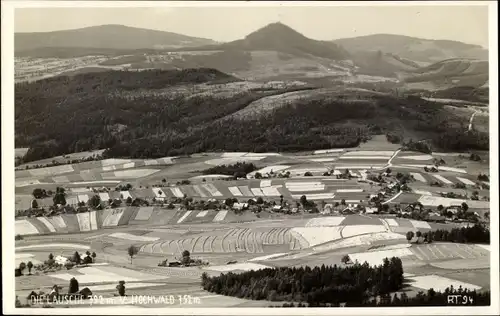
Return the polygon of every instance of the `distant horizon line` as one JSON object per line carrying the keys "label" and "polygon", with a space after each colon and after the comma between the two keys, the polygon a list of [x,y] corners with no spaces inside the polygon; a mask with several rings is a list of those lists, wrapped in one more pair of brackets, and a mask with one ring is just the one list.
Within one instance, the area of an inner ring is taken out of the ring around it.
{"label": "distant horizon line", "polygon": [[[78,28],[64,29],[48,31],[42,31],[16,32],[14,29],[14,35],[19,34],[28,34],[61,32],[68,31],[72,31],[90,28],[93,28],[109,26],[117,26],[138,29],[171,33],[182,35],[190,37],[210,40],[219,43],[226,43],[245,38],[248,34],[240,38],[232,40],[226,41],[221,41],[210,38],[203,37],[174,32],[166,30],[154,29],[142,27],[132,26],[127,25],[123,24],[98,24],[100,25],[83,26]],[[446,41],[462,43],[477,46],[487,50],[489,50],[489,47],[485,47],[480,44],[474,44],[456,40],[446,39],[435,39],[419,37],[401,34],[389,33],[373,33],[356,36],[336,38],[328,40],[318,40],[321,41],[333,41],[347,39],[380,35],[398,36],[418,39],[422,40],[439,41]],[[280,21],[269,23],[257,29],[249,34],[250,34],[272,24],[282,24],[309,38],[309,37],[297,30]],[[311,38],[312,39],[316,40],[318,39]]]}

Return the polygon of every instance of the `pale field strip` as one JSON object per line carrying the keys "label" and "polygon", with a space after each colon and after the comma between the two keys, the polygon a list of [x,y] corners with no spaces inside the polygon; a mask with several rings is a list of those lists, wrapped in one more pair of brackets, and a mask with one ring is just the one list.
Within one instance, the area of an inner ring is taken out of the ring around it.
{"label": "pale field strip", "polygon": [[223,196],[221,192],[212,184],[203,184],[202,187],[206,189],[212,196],[216,196],[219,197]]}
{"label": "pale field strip", "polygon": [[120,196],[123,196],[123,199],[132,198],[132,197],[129,191],[120,191]]}
{"label": "pale field strip", "polygon": [[127,163],[123,164],[122,168],[125,169],[131,168],[135,167],[135,162],[129,162],[131,163]]}
{"label": "pale field strip", "polygon": [[15,185],[17,187],[22,187],[32,185],[36,185],[42,183],[38,180],[16,180]]}
{"label": "pale field strip", "polygon": [[81,171],[80,172],[80,176],[81,176],[83,180],[88,181],[96,180],[94,172],[94,170],[83,170]]}
{"label": "pale field strip", "polygon": [[463,199],[443,198],[445,197],[426,196],[424,195],[419,198],[418,202],[425,206],[436,206],[443,205],[444,207],[448,207],[454,205],[459,205],[467,201]]}
{"label": "pale field strip", "polygon": [[286,187],[287,190],[291,192],[308,192],[321,191],[325,190],[325,186],[323,185],[319,186],[296,186]]}
{"label": "pale field strip", "polygon": [[161,164],[168,164],[166,165],[174,164],[174,159],[178,158],[178,156],[168,156],[170,157],[165,157],[157,159],[158,163]]}
{"label": "pale field strip", "polygon": [[270,267],[265,265],[254,263],[248,262],[246,263],[238,263],[227,265],[205,267],[202,269],[208,270],[212,270],[222,272],[226,272],[239,270],[244,271],[249,271],[253,270],[255,271],[263,269],[270,268]]}
{"label": "pale field strip", "polygon": [[[318,252],[325,251],[333,250],[343,248],[359,246],[372,244],[374,242],[388,240],[398,240],[406,241],[405,236],[396,233],[388,232],[383,232],[379,233],[360,235],[348,238],[343,239],[337,242],[330,244],[314,247],[313,250]],[[349,227],[355,227],[354,225]],[[345,234],[342,232],[343,236]]]}
{"label": "pale field strip", "polygon": [[398,244],[382,246],[381,248],[377,248],[376,250],[372,250],[375,251],[389,250],[405,248],[407,249],[411,248],[412,245],[407,243],[405,244]]}
{"label": "pale field strip", "polygon": [[313,227],[334,226],[339,226],[345,218],[344,216],[336,216],[334,217],[325,217],[313,218],[307,221],[305,225],[305,227]]}
{"label": "pale field strip", "polygon": [[118,180],[99,180],[97,181],[88,181],[74,182],[74,184],[83,185],[92,185],[105,184],[114,183],[116,184],[122,182]]}
{"label": "pale field strip", "polygon": [[194,185],[192,186],[196,193],[201,197],[207,197],[207,194],[205,194],[199,185]]}
{"label": "pale field strip", "polygon": [[79,230],[82,231],[89,231],[91,230],[90,221],[90,217],[88,212],[84,212],[86,213],[77,213],[77,219],[79,226]]}
{"label": "pale field strip", "polygon": [[265,187],[261,189],[264,195],[267,196],[280,196],[281,194],[277,189],[276,187]]}
{"label": "pale field strip", "polygon": [[157,165],[159,164],[157,160],[153,159],[149,159],[151,160],[144,160],[144,165],[147,166],[153,165]]}
{"label": "pale field strip", "polygon": [[109,194],[106,192],[102,193],[98,193],[99,197],[100,197],[101,201],[108,201],[110,198]]}
{"label": "pale field strip", "polygon": [[223,159],[224,158],[228,158],[241,157],[249,153],[247,152],[226,152],[222,154]]}
{"label": "pale field strip", "polygon": [[418,180],[418,181],[426,183],[428,181],[419,173],[410,172],[410,174],[416,179],[414,180]]}
{"label": "pale field strip", "polygon": [[336,192],[339,193],[352,193],[356,192],[357,193],[364,192],[364,190],[362,189],[337,189]]}
{"label": "pale field strip", "polygon": [[259,188],[251,188],[251,193],[252,191],[253,195],[258,196],[264,196],[264,192]]}
{"label": "pale field strip", "polygon": [[16,251],[19,250],[25,250],[34,249],[45,248],[50,249],[54,248],[55,249],[59,248],[68,249],[82,249],[87,250],[91,249],[91,247],[86,245],[79,244],[65,243],[49,243],[47,244],[40,244],[23,246],[15,247]]}
{"label": "pale field strip", "polygon": [[404,159],[415,160],[419,161],[432,160],[433,158],[433,156],[429,155],[416,155],[414,156],[399,156],[396,158],[400,159]]}
{"label": "pale field strip", "polygon": [[[315,200],[328,199],[332,199],[336,196],[335,195],[334,193],[318,193],[314,194],[307,194],[306,196],[308,200]],[[292,198],[295,199],[300,199],[302,195],[292,195]]]}
{"label": "pale field strip", "polygon": [[48,228],[50,232],[56,232],[56,230],[52,223],[51,223],[46,219],[48,218],[46,218],[42,216],[43,217],[37,217],[37,219],[41,222]]}
{"label": "pale field strip", "polygon": [[154,208],[155,207],[140,207],[134,219],[137,220],[149,220],[153,212]]}
{"label": "pale field strip", "polygon": [[102,169],[102,171],[111,171],[116,170],[116,166],[115,165],[112,165],[108,166],[104,166]]}
{"label": "pale field strip", "polygon": [[258,161],[263,159],[267,157],[264,156],[259,156],[261,157],[245,157],[225,158],[218,158],[205,161],[206,164],[217,166],[217,165],[230,164],[234,164],[238,162],[253,161]]}
{"label": "pale field strip", "polygon": [[70,190],[75,193],[79,193],[90,192],[91,190],[84,187],[79,187],[75,188],[71,188]]}
{"label": "pale field strip", "polygon": [[180,198],[184,197],[184,196],[183,192],[178,188],[176,187],[174,188],[170,188],[171,191],[174,196]]}
{"label": "pale field strip", "polygon": [[348,225],[350,226],[345,226],[343,230],[342,231],[342,237],[347,238],[363,234],[376,233],[385,232],[386,228],[382,225]]}
{"label": "pale field strip", "polygon": [[232,178],[232,176],[219,174],[212,174],[210,175],[201,175],[190,178],[193,179],[201,179],[205,178],[209,179],[226,178]]}
{"label": "pale field strip", "polygon": [[391,157],[385,156],[350,156],[342,155],[344,156],[340,156],[339,159],[346,160],[361,160],[365,159],[366,160],[371,159],[378,160],[376,159],[387,160]]}
{"label": "pale field strip", "polygon": [[58,176],[56,177],[52,177],[52,181],[53,179],[55,183],[68,183],[69,181],[68,177],[66,176]]}
{"label": "pale field strip", "polygon": [[[117,273],[112,273],[109,269],[90,267],[86,267],[77,270],[82,274],[78,276],[78,280],[80,284],[98,283],[117,282],[121,280],[128,282],[131,282],[147,280],[153,280],[158,279],[158,275],[148,275],[143,273],[139,273],[132,270],[126,269],[121,269],[114,267],[112,269],[117,271]],[[52,277],[68,281],[75,276],[73,274],[63,273],[49,275]]]}
{"label": "pale field strip", "polygon": [[434,165],[430,165],[414,164],[401,164],[401,166],[405,167],[418,168],[422,168],[420,169],[426,168],[424,167],[430,168],[434,167]]}
{"label": "pale field strip", "polygon": [[417,228],[427,229],[431,229],[431,226],[427,223],[429,222],[422,221],[410,220],[411,223],[415,228],[419,229]]}
{"label": "pale field strip", "polygon": [[393,226],[395,227],[399,226],[398,222],[394,219],[390,218],[385,218],[387,219],[384,219],[387,223],[389,226]]}
{"label": "pale field strip", "polygon": [[79,194],[77,197],[79,202],[87,203],[89,199],[89,196],[85,194]]}
{"label": "pale field strip", "polygon": [[445,153],[433,152],[432,154],[436,156],[443,156],[447,157],[445,156],[452,157],[457,157],[463,154],[459,153]]}
{"label": "pale field strip", "polygon": [[268,187],[272,186],[271,185],[271,180],[261,180],[260,185],[261,188]]}
{"label": "pale field strip", "polygon": [[261,173],[262,174],[266,174],[271,172],[278,173],[278,172],[289,168],[291,166],[285,165],[270,165],[272,166],[267,166],[263,168],[258,170],[251,173],[249,174],[254,174],[257,172]]}
{"label": "pale field strip", "polygon": [[352,262],[358,261],[361,265],[365,262],[372,266],[377,265],[382,265],[385,258],[399,257],[400,258],[413,255],[413,252],[406,248],[400,248],[396,249],[386,250],[367,252],[348,254]]}
{"label": "pale field strip", "polygon": [[446,184],[451,185],[449,184],[453,184],[454,183],[440,175],[431,175],[435,178]]}
{"label": "pale field strip", "polygon": [[328,149],[324,150],[316,150],[312,153],[315,155],[324,154],[333,153],[337,153],[342,152],[345,150],[343,149]]}
{"label": "pale field strip", "polygon": [[286,255],[286,253],[274,253],[276,254],[272,254],[258,257],[247,260],[250,262],[257,261],[262,261],[275,258],[278,257]]}
{"label": "pale field strip", "polygon": [[107,159],[101,160],[101,164],[103,167],[108,166],[114,165],[123,164],[131,162],[131,160],[129,159],[123,159],[109,158],[111,159]]}
{"label": "pale field strip", "polygon": [[394,151],[350,151],[345,153],[340,157],[351,156],[387,156],[389,157],[393,155],[394,153]]}
{"label": "pale field strip", "polygon": [[186,211],[181,218],[178,218],[180,219],[176,222],[179,224],[183,222],[192,212],[193,211],[188,210],[190,211]]}
{"label": "pale field strip", "polygon": [[428,191],[423,190],[419,190],[415,189],[412,191],[417,194],[432,196],[432,193]]}
{"label": "pale field strip", "polygon": [[97,220],[97,213],[96,211],[92,211],[91,213],[90,211],[90,226],[91,230],[96,230],[98,229]]}
{"label": "pale field strip", "polygon": [[337,158],[316,158],[314,159],[309,159],[310,161],[315,162],[332,162],[337,160]]}
{"label": "pale field strip", "polygon": [[328,168],[324,167],[313,167],[309,168],[299,168],[293,169],[291,168],[286,171],[288,171],[293,174],[296,175],[302,175],[306,173],[307,172],[316,173],[320,173],[328,171]]}
{"label": "pale field strip", "polygon": [[219,211],[216,215],[213,220],[213,222],[219,222],[224,220],[228,212],[227,210],[221,210],[223,211]]}
{"label": "pale field strip", "polygon": [[321,227],[315,226],[317,227],[295,227],[291,229],[292,234],[298,234],[308,242],[309,246],[313,246],[342,238],[341,232],[344,226],[337,226]]}
{"label": "pale field strip", "polygon": [[471,200],[467,200],[466,203],[468,204],[469,208],[488,209],[490,208],[490,202],[488,201],[481,201]]}
{"label": "pale field strip", "polygon": [[[126,284],[126,288],[129,289],[144,288],[148,287],[163,286],[167,284],[157,283],[128,283],[130,284]],[[115,290],[117,285],[115,284],[105,284],[101,285],[95,285],[91,286],[91,291],[110,291]],[[128,305],[120,305],[119,308],[126,307],[138,307],[140,306]],[[112,306],[103,306],[106,307],[114,307]],[[97,305],[91,307],[95,308]],[[106,301],[108,300],[107,298]]]}
{"label": "pale field strip", "polygon": [[164,192],[163,193],[162,189],[158,188],[152,188],[153,193],[154,193],[156,198],[165,198],[166,196]]}
{"label": "pale field strip", "polygon": [[52,216],[54,217],[50,217],[49,219],[56,227],[61,228],[66,228],[67,226],[62,217],[60,216]]}
{"label": "pale field strip", "polygon": [[447,171],[459,173],[467,174],[467,171],[465,169],[457,168],[442,166],[438,166],[438,168],[436,169],[443,171]]}
{"label": "pale field strip", "polygon": [[33,254],[25,253],[15,253],[15,257],[16,259],[20,259],[33,258],[34,256]]}
{"label": "pale field strip", "polygon": [[281,156],[281,154],[277,153],[254,153],[250,152],[245,154],[245,157],[270,157]]}
{"label": "pale field strip", "polygon": [[29,171],[32,176],[41,176],[39,177],[45,176],[58,175],[58,174],[74,172],[74,168],[70,165],[60,165],[62,166],[57,166],[41,168],[37,169],[30,169]]}
{"label": "pale field strip", "polygon": [[16,220],[15,223],[15,233],[17,234],[24,235],[39,234],[39,232],[33,224],[26,220]]}
{"label": "pale field strip", "polygon": [[76,197],[70,197],[66,198],[66,201],[68,205],[75,205],[79,203],[78,198]]}
{"label": "pale field strip", "polygon": [[114,227],[118,226],[119,221],[124,213],[124,210],[122,209],[115,209],[110,211],[112,212],[107,216],[103,222],[102,226],[107,227]]}
{"label": "pale field strip", "polygon": [[228,187],[229,190],[232,195],[237,196],[242,196],[242,194],[240,190],[239,191],[238,187]]}
{"label": "pale field strip", "polygon": [[136,178],[145,177],[150,175],[159,171],[160,170],[154,169],[138,169],[134,170],[124,170],[116,171],[114,172],[114,176],[118,178]]}
{"label": "pale field strip", "polygon": [[206,210],[202,211],[201,211],[195,216],[198,217],[205,217],[208,213],[208,211]]}
{"label": "pale field strip", "polygon": [[424,276],[416,276],[412,277],[413,283],[412,281],[412,286],[423,289],[427,290],[432,288],[436,291],[444,292],[447,287],[453,286],[453,288],[458,289],[460,286],[464,289],[474,290],[478,290],[482,287],[476,285],[459,281],[436,275],[426,275]]}
{"label": "pale field strip", "polygon": [[459,177],[456,177],[459,181],[466,185],[474,185],[476,184],[472,181],[468,179]]}
{"label": "pale field strip", "polygon": [[146,242],[151,241],[155,241],[161,238],[157,237],[153,237],[143,236],[139,236],[127,233],[118,232],[108,235],[111,237],[133,241],[144,241]]}
{"label": "pale field strip", "polygon": [[475,246],[477,246],[488,251],[490,251],[490,245],[488,244],[475,244]]}
{"label": "pale field strip", "polygon": [[383,164],[374,164],[372,165],[336,165],[335,168],[338,169],[363,169],[367,170],[381,168],[387,166]]}
{"label": "pale field strip", "polygon": [[254,196],[250,189],[249,190],[248,186],[240,186],[238,187],[241,192],[242,192],[243,196]]}

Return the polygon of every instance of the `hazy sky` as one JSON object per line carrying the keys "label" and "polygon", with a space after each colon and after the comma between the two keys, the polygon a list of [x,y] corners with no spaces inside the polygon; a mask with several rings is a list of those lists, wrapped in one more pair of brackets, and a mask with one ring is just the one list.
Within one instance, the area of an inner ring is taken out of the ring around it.
{"label": "hazy sky", "polygon": [[308,37],[320,40],[326,40],[380,33],[398,34],[433,39],[450,39],[488,47],[488,7],[482,6],[393,6],[351,7],[327,6],[319,7],[235,7],[181,7],[169,8],[165,7],[151,8],[44,8],[40,9],[26,8],[15,10],[15,32],[39,32],[79,28],[89,26],[108,24],[121,24],[129,26],[168,31],[192,36],[208,38],[219,41],[229,41],[242,38],[253,31],[270,23],[279,21],[288,25]]}

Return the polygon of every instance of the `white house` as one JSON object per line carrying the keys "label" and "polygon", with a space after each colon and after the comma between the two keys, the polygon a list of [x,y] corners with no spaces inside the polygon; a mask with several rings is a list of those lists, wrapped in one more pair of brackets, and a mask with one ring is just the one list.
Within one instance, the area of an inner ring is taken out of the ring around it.
{"label": "white house", "polygon": [[62,264],[63,265],[69,262],[69,259],[65,257],[61,256],[56,256],[55,258],[55,262],[59,264]]}

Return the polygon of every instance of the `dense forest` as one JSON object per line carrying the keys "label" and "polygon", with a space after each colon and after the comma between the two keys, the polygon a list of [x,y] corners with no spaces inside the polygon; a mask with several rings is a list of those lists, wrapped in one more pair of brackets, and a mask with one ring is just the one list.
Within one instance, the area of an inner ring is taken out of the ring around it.
{"label": "dense forest", "polygon": [[230,272],[219,276],[209,277],[205,272],[202,276],[202,286],[205,290],[219,294],[259,300],[308,302],[309,305],[324,303],[337,304],[343,302],[354,304],[361,304],[369,300],[372,296],[388,294],[401,289],[404,281],[402,263],[399,258],[384,259],[383,265],[377,266],[371,266],[367,263],[362,264],[358,263],[341,267],[336,265],[332,266],[310,267],[293,267],[271,268],[235,274]]}
{"label": "dense forest", "polygon": [[246,177],[247,174],[253,172],[258,168],[253,163],[239,162],[234,164],[220,165],[209,168],[201,172],[206,175],[214,174],[218,174],[234,176],[235,178]]}
{"label": "dense forest", "polygon": [[242,119],[227,118],[233,113],[263,97],[311,87],[269,90],[255,89],[222,98],[217,95],[188,97],[176,95],[168,96],[148,92],[176,85],[201,83],[218,84],[237,81],[238,79],[213,69],[202,68],[185,70],[128,72],[117,71],[51,78],[31,83],[20,83],[15,86],[15,147],[31,147],[23,161],[27,162],[75,152],[105,148],[104,157],[154,158],[208,151],[248,151],[252,152],[279,151],[297,151],[356,146],[369,139],[371,135],[394,132],[402,135],[415,133],[432,140],[432,146],[439,150],[488,149],[488,134],[476,132],[465,133],[468,119],[454,114],[441,104],[423,100],[415,96],[395,97],[382,95],[348,92],[321,98],[316,97],[299,99],[286,106],[277,108],[265,115]]}
{"label": "dense forest", "polygon": [[431,231],[427,232],[430,240],[435,241],[441,241],[463,243],[471,243],[490,244],[490,231],[485,225],[477,224],[473,225],[475,226],[470,227],[452,228],[450,231],[446,230],[441,230]]}

